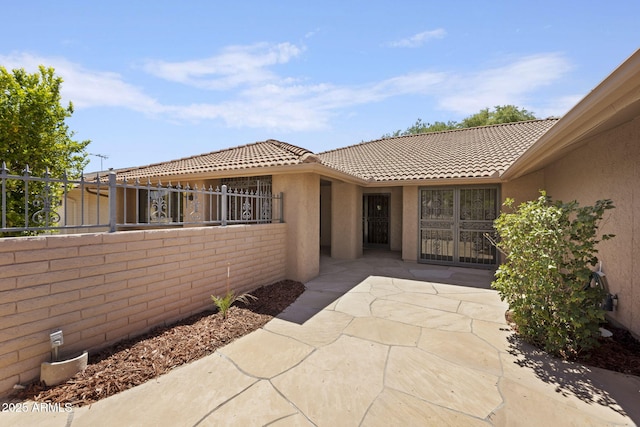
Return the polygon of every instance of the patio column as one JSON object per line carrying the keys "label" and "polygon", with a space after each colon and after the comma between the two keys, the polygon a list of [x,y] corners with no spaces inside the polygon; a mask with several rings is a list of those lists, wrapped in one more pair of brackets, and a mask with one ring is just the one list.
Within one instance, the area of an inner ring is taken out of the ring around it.
{"label": "patio column", "polygon": [[402,219],[403,223],[402,234],[402,260],[416,262],[417,260],[419,247],[418,230],[418,222],[419,194],[418,187],[414,186],[403,186],[403,200]]}
{"label": "patio column", "polygon": [[362,232],[362,190],[358,185],[341,182],[332,182],[331,247],[331,257],[341,259],[356,259],[362,256],[363,251],[362,246],[363,237]]}
{"label": "patio column", "polygon": [[319,229],[320,219],[320,180],[318,175],[308,173],[302,174],[273,175],[273,193],[284,192],[284,221],[287,225],[287,258],[286,273],[288,279],[305,282],[319,275],[320,241]]}

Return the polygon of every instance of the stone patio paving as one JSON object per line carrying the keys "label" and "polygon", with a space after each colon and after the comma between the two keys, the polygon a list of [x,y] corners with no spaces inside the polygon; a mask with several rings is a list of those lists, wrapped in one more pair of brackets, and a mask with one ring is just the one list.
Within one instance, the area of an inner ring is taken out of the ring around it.
{"label": "stone patio paving", "polygon": [[457,425],[577,425],[632,425],[640,419],[640,378],[555,360],[516,340],[504,321],[506,306],[490,288],[491,271],[429,266],[402,262],[397,255],[374,253],[355,261],[339,261],[323,256],[320,276],[306,284],[307,291],[291,306],[262,329],[248,335],[213,354],[145,384],[99,402],[67,413],[0,414],[1,425],[76,426],[117,425],[219,426],[224,425],[320,426]]}

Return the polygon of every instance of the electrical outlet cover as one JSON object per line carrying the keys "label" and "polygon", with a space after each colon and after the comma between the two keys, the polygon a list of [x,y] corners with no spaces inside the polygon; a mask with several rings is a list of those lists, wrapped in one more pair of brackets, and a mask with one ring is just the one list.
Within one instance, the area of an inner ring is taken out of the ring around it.
{"label": "electrical outlet cover", "polygon": [[64,343],[63,338],[63,334],[61,330],[57,330],[59,331],[55,331],[50,334],[50,338],[52,347],[56,347],[60,346]]}

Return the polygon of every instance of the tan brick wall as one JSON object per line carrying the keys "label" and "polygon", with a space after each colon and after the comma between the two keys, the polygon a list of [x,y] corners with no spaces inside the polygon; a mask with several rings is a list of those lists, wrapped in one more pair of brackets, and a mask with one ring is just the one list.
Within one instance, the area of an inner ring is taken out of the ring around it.
{"label": "tan brick wall", "polygon": [[88,350],[93,351],[123,339],[139,335],[156,326],[166,324],[213,307],[210,295],[226,293],[227,265],[230,269],[230,286],[237,292],[244,292],[285,279],[287,224],[266,224],[160,230],[152,230],[76,235],[62,235],[1,239],[0,247],[0,395],[5,394],[17,383],[25,383],[38,379],[41,362],[50,361],[49,333],[59,328],[64,332],[64,344],[60,350],[62,355]]}

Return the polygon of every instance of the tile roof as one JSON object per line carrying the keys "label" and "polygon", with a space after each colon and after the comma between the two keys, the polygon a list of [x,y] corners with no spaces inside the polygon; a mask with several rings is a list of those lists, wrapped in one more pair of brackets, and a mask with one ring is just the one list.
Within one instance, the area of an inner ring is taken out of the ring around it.
{"label": "tile roof", "polygon": [[542,135],[556,123],[558,119],[548,119],[511,123],[383,139],[363,143],[318,154],[321,163],[329,167],[359,178],[371,181],[419,180],[426,179],[496,177],[500,175]]}
{"label": "tile roof", "polygon": [[208,172],[297,164],[315,160],[314,154],[303,148],[275,140],[268,140],[263,142],[259,142],[176,160],[132,168],[128,168],[116,170],[118,181],[124,178],[131,180],[138,178],[172,176]]}
{"label": "tile roof", "polygon": [[138,167],[115,170],[117,178],[131,180],[152,177],[174,176],[223,171],[291,165],[313,162],[360,179],[375,182],[410,180],[498,177],[541,136],[556,123],[558,119],[545,119],[399,137],[376,140],[325,152],[316,155],[306,149],[276,140],[263,141],[181,159]]}

